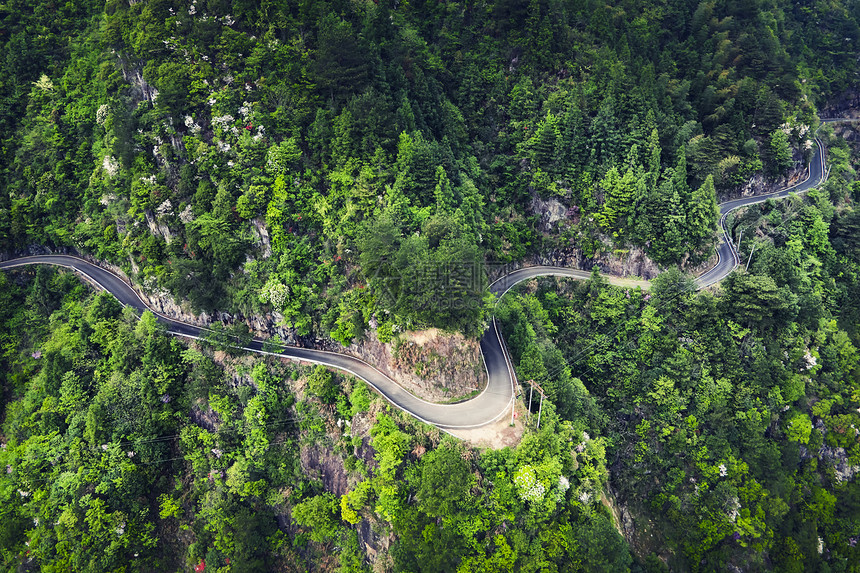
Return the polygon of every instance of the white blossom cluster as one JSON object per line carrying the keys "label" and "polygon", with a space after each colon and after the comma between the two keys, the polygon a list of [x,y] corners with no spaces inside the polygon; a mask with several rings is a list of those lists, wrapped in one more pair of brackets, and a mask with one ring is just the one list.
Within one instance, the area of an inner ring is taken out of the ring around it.
{"label": "white blossom cluster", "polygon": [[275,279],[270,278],[264,286],[259,295],[260,302],[265,303],[271,303],[274,308],[278,309],[282,308],[287,299],[289,292],[289,288]]}
{"label": "white blossom cluster", "polygon": [[537,478],[534,468],[530,465],[524,465],[515,473],[514,482],[522,500],[532,502],[538,502],[542,500],[546,492],[546,488]]}
{"label": "white blossom cluster", "polygon": [[265,135],[265,130],[263,126],[259,124],[256,128],[255,133],[253,137],[254,140],[257,141],[261,140]]}
{"label": "white blossom cluster", "polygon": [[166,200],[157,207],[156,210],[157,215],[163,216],[172,211],[173,207],[170,199]]}
{"label": "white blossom cluster", "polygon": [[227,114],[228,115],[216,116],[212,118],[212,123],[221,128],[222,129],[226,129],[227,127],[235,122],[235,118],[231,115]]}
{"label": "white blossom cluster", "polygon": [[251,112],[251,104],[245,100],[242,105],[238,111],[239,113],[245,121],[249,120]]}
{"label": "white blossom cluster", "polygon": [[109,177],[114,177],[119,171],[119,163],[114,157],[110,155],[106,155],[103,160],[102,164],[103,170],[107,173]]}
{"label": "white blossom cluster", "polygon": [[722,478],[728,475],[727,468],[725,464],[721,464],[718,466],[719,470],[719,474]]}
{"label": "white blossom cluster", "polygon": [[569,479],[562,475],[563,476],[559,476],[558,485],[556,492],[556,501],[559,503],[563,502],[565,497],[566,493],[570,487]]}
{"label": "white blossom cluster", "polygon": [[192,133],[197,134],[201,132],[201,126],[198,125],[191,116],[185,116],[184,121],[185,126],[190,129]]}
{"label": "white blossom cluster", "polygon": [[565,492],[569,489],[570,485],[569,479],[564,476],[559,476],[559,481],[558,486],[561,491]]}
{"label": "white blossom cluster", "polygon": [[779,129],[789,136],[791,136],[793,131],[798,139],[804,139],[810,131],[810,127],[807,125],[802,123],[798,123],[796,117],[792,116],[786,122],[781,125]]}
{"label": "white blossom cluster", "polygon": [[732,496],[727,502],[726,506],[727,510],[726,515],[732,522],[736,521],[736,520],[739,515],[740,504],[739,500],[737,496]]}
{"label": "white blossom cluster", "polygon": [[108,104],[103,104],[97,109],[96,116],[96,123],[103,126],[107,119],[109,114],[109,108]]}

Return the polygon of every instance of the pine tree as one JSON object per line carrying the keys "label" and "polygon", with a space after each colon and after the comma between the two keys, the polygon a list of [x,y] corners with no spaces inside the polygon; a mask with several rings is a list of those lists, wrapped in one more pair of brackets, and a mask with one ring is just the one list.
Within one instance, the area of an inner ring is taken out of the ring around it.
{"label": "pine tree", "polygon": [[436,168],[436,179],[437,181],[435,189],[436,209],[437,213],[446,213],[451,211],[454,206],[454,194],[450,182],[444,169],[441,165]]}
{"label": "pine tree", "polygon": [[558,156],[558,151],[561,140],[561,135],[558,124],[558,119],[552,114],[548,112],[546,117],[539,125],[534,135],[529,142],[532,152],[532,159],[538,166],[546,170],[555,162]]}
{"label": "pine tree", "polygon": [[774,175],[781,174],[790,168],[793,164],[792,155],[789,145],[788,138],[784,131],[777,129],[771,135],[770,140],[771,170]]}
{"label": "pine tree", "polygon": [[593,158],[597,165],[612,160],[620,155],[623,149],[623,139],[616,109],[617,103],[615,98],[610,95],[604,99],[596,116],[591,123],[591,138]]}
{"label": "pine tree", "polygon": [[581,108],[575,100],[576,96],[574,96],[566,111],[561,127],[560,159],[565,163],[565,167],[572,169],[578,169],[585,165],[588,157],[587,147],[588,137],[587,139],[585,116]]}
{"label": "pine tree", "polygon": [[704,183],[694,192],[686,220],[688,236],[691,244],[698,250],[705,248],[714,235],[719,215],[713,176],[709,174]]}
{"label": "pine tree", "polygon": [[651,132],[648,141],[648,172],[647,181],[649,186],[655,187],[659,178],[661,170],[661,150],[658,131],[655,127]]}
{"label": "pine tree", "polygon": [[620,184],[620,177],[617,168],[611,167],[599,184],[604,194],[603,208],[596,215],[598,222],[604,228],[609,229],[613,227],[617,216],[615,195]]}
{"label": "pine tree", "polygon": [[604,202],[603,209],[597,215],[598,220],[604,228],[612,229],[617,237],[627,232],[630,217],[633,213],[637,198],[641,194],[641,190],[645,177],[641,170],[630,166],[624,174],[620,176],[617,169],[613,167],[609,170],[601,183],[601,187],[604,192]]}
{"label": "pine tree", "polygon": [[340,167],[344,165],[348,159],[354,156],[356,151],[355,128],[352,115],[348,110],[344,109],[340,115],[334,120],[333,130],[334,134],[332,142],[332,159],[335,166]]}
{"label": "pine tree", "polygon": [[677,153],[677,161],[672,178],[672,182],[674,189],[679,195],[682,201],[688,201],[690,198],[690,190],[687,181],[687,169],[686,146],[682,144]]}

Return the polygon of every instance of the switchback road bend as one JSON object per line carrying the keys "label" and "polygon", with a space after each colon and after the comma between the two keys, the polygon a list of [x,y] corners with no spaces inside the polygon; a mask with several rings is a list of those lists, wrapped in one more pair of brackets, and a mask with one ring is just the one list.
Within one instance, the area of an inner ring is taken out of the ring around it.
{"label": "switchback road bend", "polygon": [[[511,410],[516,396],[516,376],[496,321],[492,319],[480,343],[481,351],[488,375],[488,385],[478,396],[460,403],[447,405],[430,403],[413,395],[371,365],[355,357],[333,352],[285,346],[275,352],[263,349],[264,340],[255,339],[242,349],[259,354],[281,356],[304,362],[320,364],[352,374],[368,383],[391,403],[422,421],[449,430],[476,428],[496,421]],[[171,334],[194,339],[206,338],[209,329],[171,319],[150,309],[123,278],[102,267],[72,255],[37,255],[0,262],[0,270],[35,264],[55,265],[72,269],[84,276],[87,281],[115,296],[120,303],[130,306],[140,313],[146,310],[152,311]],[[803,182],[773,193],[728,201],[720,205],[720,224],[722,234],[717,248],[718,262],[713,268],[697,278],[697,287],[703,288],[717,283],[727,276],[740,262],[726,225],[727,214],[736,209],[771,199],[779,199],[809,190],[822,182],[826,175],[823,145],[816,138],[816,148],[810,164],[808,176]],[[500,298],[517,283],[542,276],[557,276],[588,280],[590,272],[558,267],[538,266],[519,269],[496,280],[489,289]],[[649,288],[647,281],[604,275],[608,282],[619,286]]]}

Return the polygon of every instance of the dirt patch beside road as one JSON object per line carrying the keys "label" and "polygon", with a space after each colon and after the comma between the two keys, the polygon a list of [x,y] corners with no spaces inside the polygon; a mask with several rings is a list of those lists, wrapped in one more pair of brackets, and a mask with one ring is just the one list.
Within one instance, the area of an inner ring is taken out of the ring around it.
{"label": "dirt patch beside road", "polygon": [[492,423],[479,428],[463,430],[451,430],[451,434],[467,442],[474,447],[500,449],[507,446],[513,448],[519,444],[525,430],[524,422],[526,413],[524,405],[518,400],[516,407],[514,424],[512,427],[510,409],[496,421]]}

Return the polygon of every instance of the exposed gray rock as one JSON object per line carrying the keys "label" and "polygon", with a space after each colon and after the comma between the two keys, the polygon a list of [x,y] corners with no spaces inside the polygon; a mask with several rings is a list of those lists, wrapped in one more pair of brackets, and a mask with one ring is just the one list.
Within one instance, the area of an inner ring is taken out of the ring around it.
{"label": "exposed gray rock", "polygon": [[170,242],[173,236],[169,228],[166,224],[159,222],[151,211],[147,209],[144,213],[150,232],[156,236],[160,236],[168,243]]}
{"label": "exposed gray rock", "polygon": [[855,87],[847,90],[838,96],[831,99],[821,110],[819,114],[821,118],[860,118],[860,89]]}
{"label": "exposed gray rock", "polygon": [[565,219],[567,215],[568,208],[555,197],[544,200],[536,193],[532,193],[531,210],[536,214],[540,216],[540,230],[544,232],[550,232],[555,222]]}
{"label": "exposed gray rock", "polygon": [[254,245],[261,249],[263,259],[271,256],[271,246],[268,232],[266,227],[265,222],[262,218],[258,217],[251,220],[251,231],[254,236]]}

